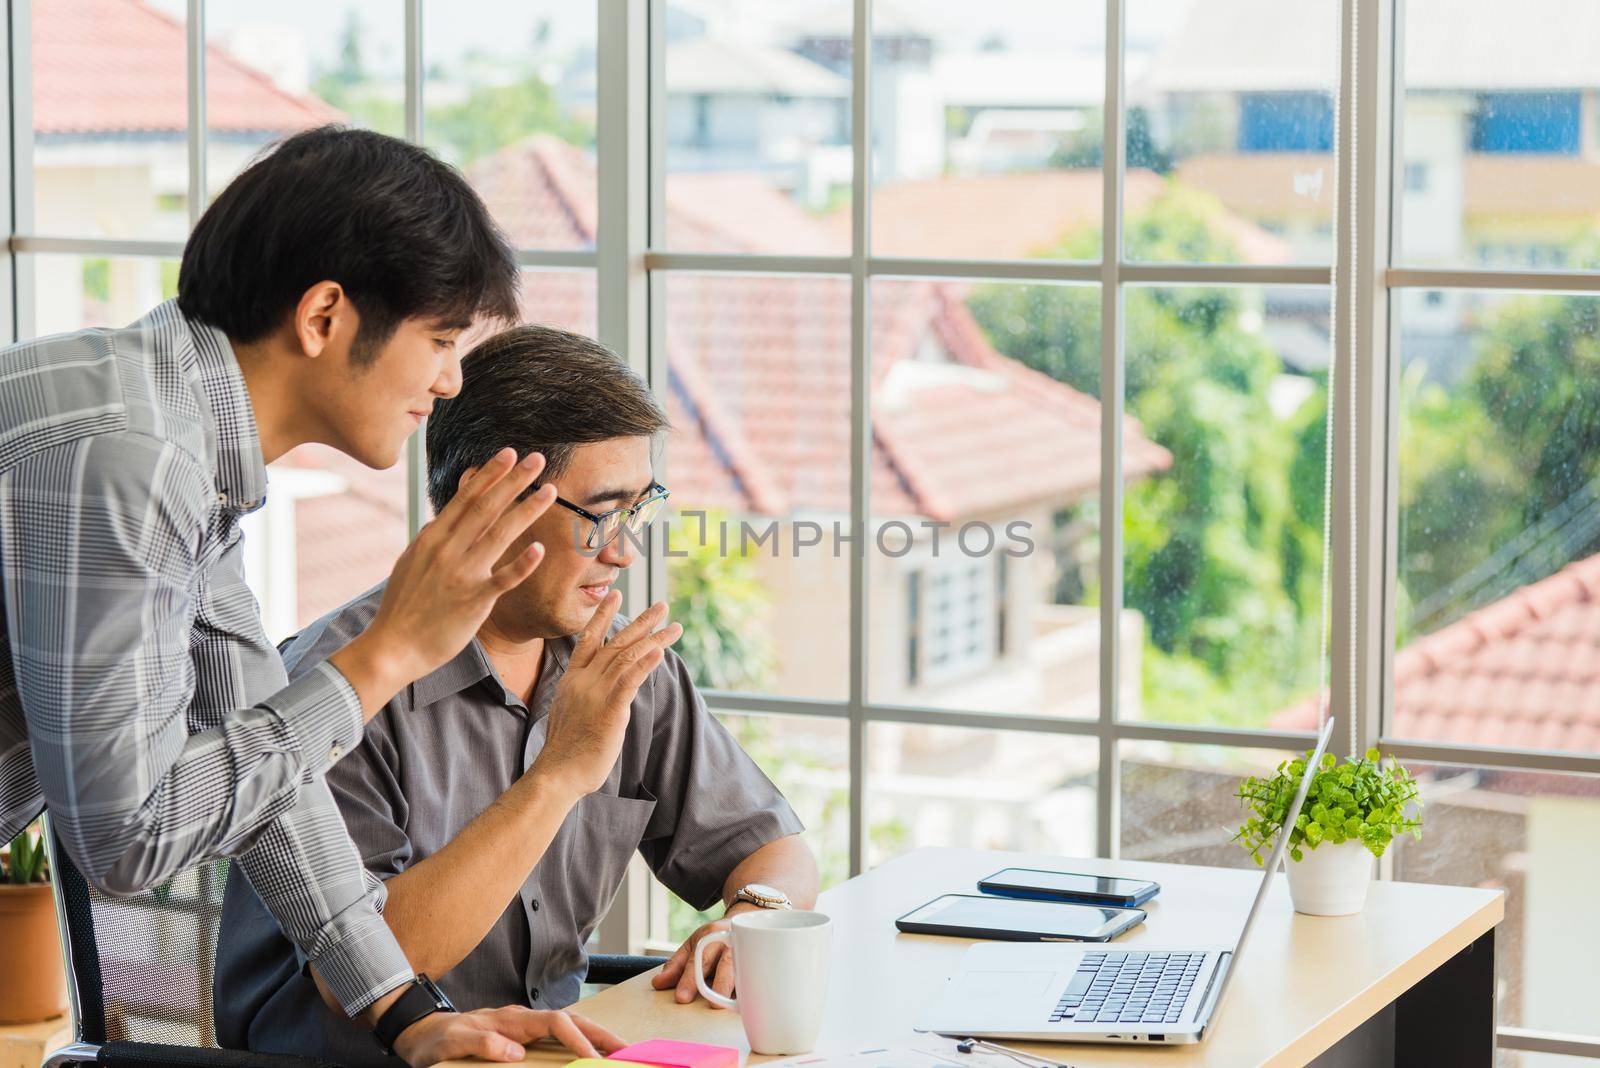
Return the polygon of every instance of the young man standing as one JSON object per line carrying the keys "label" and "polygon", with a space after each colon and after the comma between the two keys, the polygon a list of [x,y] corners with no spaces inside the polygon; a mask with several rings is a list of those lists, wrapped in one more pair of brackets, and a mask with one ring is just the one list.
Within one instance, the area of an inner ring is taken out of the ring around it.
{"label": "young man standing", "polygon": [[[367,726],[364,744],[328,776],[330,786],[369,872],[388,886],[388,919],[409,957],[463,1006],[513,1003],[557,1007],[577,1000],[586,969],[585,942],[612,902],[632,854],[640,852],[662,882],[699,909],[723,902],[726,916],[754,908],[811,907],[818,871],[790,805],[701,701],[682,659],[617,652],[665,620],[660,605],[623,625],[613,584],[634,561],[638,532],[667,496],[653,474],[651,447],[667,420],[645,384],[617,357],[587,337],[526,325],[488,339],[466,359],[461,394],[440,406],[428,428],[429,493],[436,508],[447,508],[489,458],[505,447],[542,452],[558,501],[522,537],[548,546],[541,568],[499,598],[473,639],[456,657],[403,691]],[[296,965],[294,953],[246,885],[230,878],[217,954],[216,1030],[223,1045],[324,1058],[354,1067],[391,1064],[345,1021],[326,1011]],[[366,628],[388,593],[379,586],[318,621],[283,647],[291,676],[313,673],[326,656]],[[622,671],[650,668],[628,705],[591,718],[572,715],[559,695],[609,689]],[[691,960],[695,943],[725,918],[696,931],[652,979],[682,1004],[697,996]],[[709,981],[724,994],[736,984],[732,959],[716,944],[706,955]],[[675,623],[661,630],[663,644],[681,632]]]}
{"label": "young man standing", "polygon": [[[400,557],[372,623],[318,668],[290,684],[242,574],[238,519],[265,502],[268,464],[301,443],[323,442],[375,467],[391,466],[432,405],[459,390],[458,334],[475,318],[516,316],[516,262],[481,203],[459,174],[414,145],[365,131],[325,128],[294,136],[242,173],[203,214],[183,253],[177,296],[127,328],[42,337],[0,352],[0,840],[7,839],[47,807],[65,848],[93,886],[113,895],[140,892],[209,857],[232,856],[337,1004],[414,1065],[466,1054],[520,1060],[522,1042],[554,1033],[583,1054],[615,1039],[562,1015],[512,1008],[459,1015],[438,1010],[385,922],[326,785],[324,774],[361,741],[363,724],[405,685],[450,660],[476,632],[499,595],[524,581],[542,559],[540,546],[505,553],[552,501],[550,492],[522,496],[540,473],[542,458],[499,452]],[[598,717],[624,696],[570,694],[574,719]]]}

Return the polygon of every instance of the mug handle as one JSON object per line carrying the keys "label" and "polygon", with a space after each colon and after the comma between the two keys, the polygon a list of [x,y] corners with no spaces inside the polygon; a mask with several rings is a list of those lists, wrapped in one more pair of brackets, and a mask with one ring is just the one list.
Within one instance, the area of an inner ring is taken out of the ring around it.
{"label": "mug handle", "polygon": [[728,946],[728,952],[732,951],[730,931],[715,931],[703,936],[696,944],[693,962],[696,986],[702,997],[708,1002],[724,1008],[737,1011],[738,1003],[736,998],[729,998],[713,990],[705,980],[703,965],[703,954],[706,946],[714,942],[719,942]]}

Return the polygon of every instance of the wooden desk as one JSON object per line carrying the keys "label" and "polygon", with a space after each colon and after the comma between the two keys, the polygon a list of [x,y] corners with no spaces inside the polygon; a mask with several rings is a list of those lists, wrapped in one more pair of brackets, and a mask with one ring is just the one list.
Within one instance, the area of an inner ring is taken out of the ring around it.
{"label": "wooden desk", "polygon": [[[1033,1045],[1027,1049],[1085,1068],[1106,1065],[1161,1065],[1167,1068],[1326,1065],[1431,1064],[1491,1068],[1494,1058],[1494,929],[1504,916],[1504,897],[1499,891],[1391,882],[1374,883],[1364,912],[1351,917],[1321,918],[1293,914],[1285,877],[1277,877],[1218,1021],[1202,1044],[1170,1047]],[[967,940],[900,934],[893,919],[943,892],[972,891],[979,878],[1010,865],[1157,879],[1163,892],[1145,907],[1150,918],[1115,944],[1183,947],[1231,942],[1242,923],[1260,876],[1250,871],[953,849],[925,849],[903,856],[823,894],[817,908],[834,918],[834,960],[819,1053],[907,1042],[920,1011],[958,968]],[[737,1016],[698,1002],[683,1007],[650,988],[648,974],[585,999],[573,1008],[630,1040],[665,1036],[739,1047],[752,1064],[768,1059],[751,1056]],[[571,1059],[555,1049],[539,1048],[527,1060],[554,1065]]]}

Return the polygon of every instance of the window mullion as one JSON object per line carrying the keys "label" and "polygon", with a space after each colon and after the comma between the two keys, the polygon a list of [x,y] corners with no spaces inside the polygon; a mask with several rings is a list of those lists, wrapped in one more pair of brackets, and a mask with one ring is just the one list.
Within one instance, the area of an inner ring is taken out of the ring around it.
{"label": "window mullion", "polygon": [[[598,340],[624,356],[639,374],[650,375],[650,341],[649,288],[644,256],[649,242],[649,153],[651,0],[609,0],[598,5],[596,162],[598,171],[596,255]],[[650,879],[640,857],[634,857],[618,896],[595,932],[599,948],[605,952],[639,952],[648,934]],[[619,581],[625,612],[636,613],[646,607],[653,568],[624,570]]]}
{"label": "window mullion", "polygon": [[1394,379],[1390,372],[1388,297],[1382,283],[1389,261],[1392,204],[1390,120],[1394,0],[1357,0],[1360,18],[1357,46],[1357,153],[1355,177],[1358,266],[1356,273],[1358,323],[1356,421],[1358,435],[1353,493],[1356,516],[1356,620],[1365,622],[1347,630],[1359,644],[1355,652],[1359,693],[1355,714],[1358,751],[1365,751],[1380,736],[1388,667],[1392,659],[1393,634],[1388,607],[1392,603],[1386,583],[1393,540],[1386,530],[1391,512],[1387,505],[1394,483],[1387,477],[1390,461],[1389,413]]}
{"label": "window mullion", "polygon": [[[5,96],[11,133],[0,150],[5,155],[0,164],[0,181],[4,182],[4,201],[11,238],[26,228],[32,208],[32,142],[30,5],[28,0],[18,0],[8,5],[7,44],[0,73],[0,90]],[[32,317],[22,312],[22,300],[26,295],[31,314],[32,299],[31,288],[24,284],[24,262],[11,242],[4,263],[5,274],[0,283],[9,299],[9,310],[3,330],[10,342],[24,338],[23,325]]]}
{"label": "window mullion", "polygon": [[191,227],[197,222],[206,205],[206,75],[205,0],[188,0],[186,25],[187,107],[186,133],[188,177],[188,214]]}
{"label": "window mullion", "polygon": [[[870,205],[871,199],[869,77],[872,42],[872,0],[854,0],[852,38],[852,238],[850,262],[851,338],[850,518],[852,535],[862,540],[866,537],[871,430],[870,395],[870,295],[867,268],[870,240]],[[865,811],[867,654],[867,582],[865,553],[859,541],[850,558],[849,591],[850,596],[849,689],[849,872],[853,876],[865,870],[866,815]]]}
{"label": "window mullion", "polygon": [[[647,153],[645,157],[647,196],[647,239],[643,268],[646,272],[647,344],[643,349],[645,365],[641,370],[654,393],[665,407],[669,389],[669,367],[666,344],[666,305],[667,277],[651,268],[650,257],[666,245],[665,169],[667,148],[666,39],[667,0],[649,0],[647,99]],[[668,600],[669,585],[664,538],[652,536],[647,540],[645,566],[649,602]],[[664,446],[655,460],[655,478],[670,486],[671,450]]]}
{"label": "window mullion", "polygon": [[1125,304],[1122,278],[1124,151],[1126,123],[1123,70],[1125,18],[1125,0],[1106,0],[1106,74],[1103,110],[1102,237],[1100,289],[1101,318],[1100,415],[1100,612],[1096,850],[1099,856],[1115,857],[1119,848],[1118,748],[1115,727],[1119,714],[1123,580],[1123,423],[1125,407]]}
{"label": "window mullion", "polygon": [[[405,136],[408,140],[420,144],[424,137],[423,98],[423,81],[422,0],[405,0],[404,35],[405,68],[404,81]],[[404,460],[406,470],[408,540],[414,538],[426,520],[426,480],[425,442],[426,428],[425,423],[408,439]]]}
{"label": "window mullion", "polygon": [[1332,567],[1329,613],[1331,713],[1340,721],[1340,748],[1362,751],[1378,738],[1386,643],[1390,636],[1385,609],[1388,396],[1387,294],[1381,285],[1387,264],[1389,205],[1388,98],[1392,0],[1355,0],[1341,5],[1339,112],[1340,125],[1336,215],[1334,329],[1335,359],[1329,385],[1329,418],[1334,419],[1333,519],[1329,545]]}

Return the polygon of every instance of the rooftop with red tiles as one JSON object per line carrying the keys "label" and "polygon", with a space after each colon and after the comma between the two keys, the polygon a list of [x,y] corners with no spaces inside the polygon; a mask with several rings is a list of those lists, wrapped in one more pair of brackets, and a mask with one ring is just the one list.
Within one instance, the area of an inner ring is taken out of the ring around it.
{"label": "rooftop with red tiles", "polygon": [[[1406,739],[1483,746],[1572,751],[1600,751],[1600,557],[1600,553],[1572,564],[1405,646],[1396,653],[1394,721],[1387,734]],[[1315,702],[1303,702],[1273,717],[1272,726],[1282,729],[1311,729],[1316,717]]]}
{"label": "rooftop with red tiles", "polygon": [[[183,134],[187,125],[187,77],[185,29],[183,22],[138,0],[46,0],[32,5],[33,111],[35,133],[43,137],[143,133]],[[276,86],[270,78],[213,44],[206,49],[206,121],[211,131],[285,133],[338,120],[341,113],[315,97],[295,95]]]}
{"label": "rooftop with red tiles", "polygon": [[[673,492],[684,504],[775,515],[809,508],[842,514],[849,510],[849,288],[842,279],[807,276],[676,274],[667,277],[668,409],[674,424]],[[1098,485],[1099,405],[1094,399],[1003,356],[991,347],[964,304],[969,285],[950,281],[884,281],[872,288],[874,512],[951,519],[1040,501],[1076,499]],[[473,165],[468,172],[501,223],[517,239],[592,244],[595,188],[593,164],[583,151],[549,136],[536,136]],[[669,199],[668,243],[696,248],[696,238],[757,252],[793,252],[794,235],[810,223],[791,200],[756,176],[722,174],[708,187],[738,206],[739,229],[716,235],[703,200],[683,208],[687,185]],[[532,272],[528,317],[563,325],[592,320],[593,287],[552,286]],[[1138,478],[1168,466],[1171,458],[1129,419],[1125,423],[1125,477]]]}

